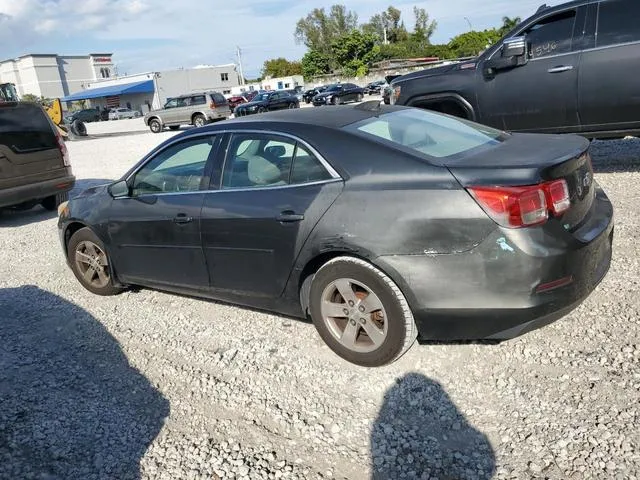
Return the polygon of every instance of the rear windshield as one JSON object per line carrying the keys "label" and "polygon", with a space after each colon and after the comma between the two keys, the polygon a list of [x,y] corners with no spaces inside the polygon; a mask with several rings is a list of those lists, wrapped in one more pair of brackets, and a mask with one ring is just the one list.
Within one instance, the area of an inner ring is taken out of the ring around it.
{"label": "rear windshield", "polygon": [[10,148],[17,153],[26,153],[34,151],[50,149],[57,147],[55,136],[51,125],[43,110],[39,106],[28,104],[0,104],[0,145],[4,145]]}
{"label": "rear windshield", "polygon": [[227,104],[227,100],[226,99],[222,94],[218,93],[213,93],[212,95],[213,99],[216,104],[223,105]]}
{"label": "rear windshield", "polygon": [[397,111],[370,118],[348,126],[344,128],[363,135],[404,147],[431,157],[442,158],[460,154],[485,146],[497,145],[507,137],[504,132],[468,121],[416,108],[410,108]]}

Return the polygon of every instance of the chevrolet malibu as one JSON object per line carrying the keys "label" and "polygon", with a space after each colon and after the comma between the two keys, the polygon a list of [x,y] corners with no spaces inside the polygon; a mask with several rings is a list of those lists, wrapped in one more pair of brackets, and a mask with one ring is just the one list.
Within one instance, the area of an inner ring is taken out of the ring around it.
{"label": "chevrolet malibu", "polygon": [[587,140],[574,136],[512,134],[429,111],[367,102],[357,106],[279,111],[190,130],[163,142],[113,184],[92,188],[59,207],[59,234],[69,266],[83,287],[98,295],[113,295],[135,284],[208,298],[312,320],[320,336],[338,356],[361,366],[380,366],[397,360],[416,340],[509,339],[559,319],[580,304],[605,276],[612,258],[613,212],[611,203],[594,178]]}

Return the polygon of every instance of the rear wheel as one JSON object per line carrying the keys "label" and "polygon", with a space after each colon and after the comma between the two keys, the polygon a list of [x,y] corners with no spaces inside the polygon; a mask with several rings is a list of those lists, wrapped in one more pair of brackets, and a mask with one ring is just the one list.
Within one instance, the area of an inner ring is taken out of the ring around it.
{"label": "rear wheel", "polygon": [[149,121],[149,126],[150,130],[154,133],[160,133],[162,130],[162,126],[158,119],[153,119]]}
{"label": "rear wheel", "polygon": [[327,345],[338,355],[348,361],[362,366],[373,367],[385,365],[393,362],[406,352],[416,339],[417,331],[412,313],[404,296],[392,280],[381,271],[364,260],[351,257],[338,257],[326,263],[315,275],[311,284],[309,301],[311,316],[318,332]]}
{"label": "rear wheel", "polygon": [[193,125],[197,127],[200,127],[204,126],[207,122],[206,123],[206,118],[202,115],[198,114],[193,117]]}
{"label": "rear wheel", "polygon": [[90,229],[85,227],[79,230],[73,235],[69,241],[67,249],[67,253],[70,265],[74,274],[83,287],[95,294],[105,296],[114,295],[120,292],[121,289],[113,286],[110,272],[110,260],[103,244],[100,240]]}
{"label": "rear wheel", "polygon": [[56,211],[59,205],[68,200],[69,196],[68,192],[63,192],[65,193],[60,193],[46,198],[42,200],[41,205],[47,210],[52,211]]}

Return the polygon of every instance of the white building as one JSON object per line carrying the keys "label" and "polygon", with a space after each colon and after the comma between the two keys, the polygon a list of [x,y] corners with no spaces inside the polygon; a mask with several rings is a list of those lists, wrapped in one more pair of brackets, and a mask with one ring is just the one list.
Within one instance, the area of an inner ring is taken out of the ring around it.
{"label": "white building", "polygon": [[239,85],[239,78],[234,64],[214,66],[200,66],[196,68],[144,73],[140,74],[99,80],[87,84],[85,89],[61,98],[65,102],[70,102],[82,100],[88,100],[92,106],[102,107],[110,107],[121,106],[131,108],[145,113],[152,108],[161,108],[169,98],[191,93],[209,91],[215,91],[225,94],[231,93],[232,89]]}
{"label": "white building", "polygon": [[84,56],[61,56],[54,54],[30,54],[0,62],[0,83],[15,83],[19,95],[31,94],[51,98],[58,98],[67,96],[82,90],[90,83],[100,79],[113,77],[115,72],[111,53],[94,53]]}
{"label": "white building", "polygon": [[304,86],[304,79],[302,75],[295,75],[291,76],[274,78],[267,78],[259,82],[254,82],[233,88],[231,93],[235,95],[239,95],[245,92],[248,92],[256,90],[286,90],[293,89],[299,86]]}

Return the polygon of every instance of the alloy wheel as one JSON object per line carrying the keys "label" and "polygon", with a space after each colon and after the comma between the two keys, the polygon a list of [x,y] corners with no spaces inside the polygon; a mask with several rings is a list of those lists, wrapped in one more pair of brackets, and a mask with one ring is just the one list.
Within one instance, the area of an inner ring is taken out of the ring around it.
{"label": "alloy wheel", "polygon": [[388,324],[385,309],[379,297],[367,286],[361,282],[346,278],[341,278],[332,282],[324,289],[320,305],[322,318],[331,334],[345,347],[354,352],[365,353],[373,351],[380,347],[384,342],[388,333]]}
{"label": "alloy wheel", "polygon": [[101,248],[91,241],[86,240],[81,242],[76,246],[75,253],[75,260],[77,268],[86,283],[91,286],[97,288],[103,288],[110,284],[110,276],[107,256]]}

